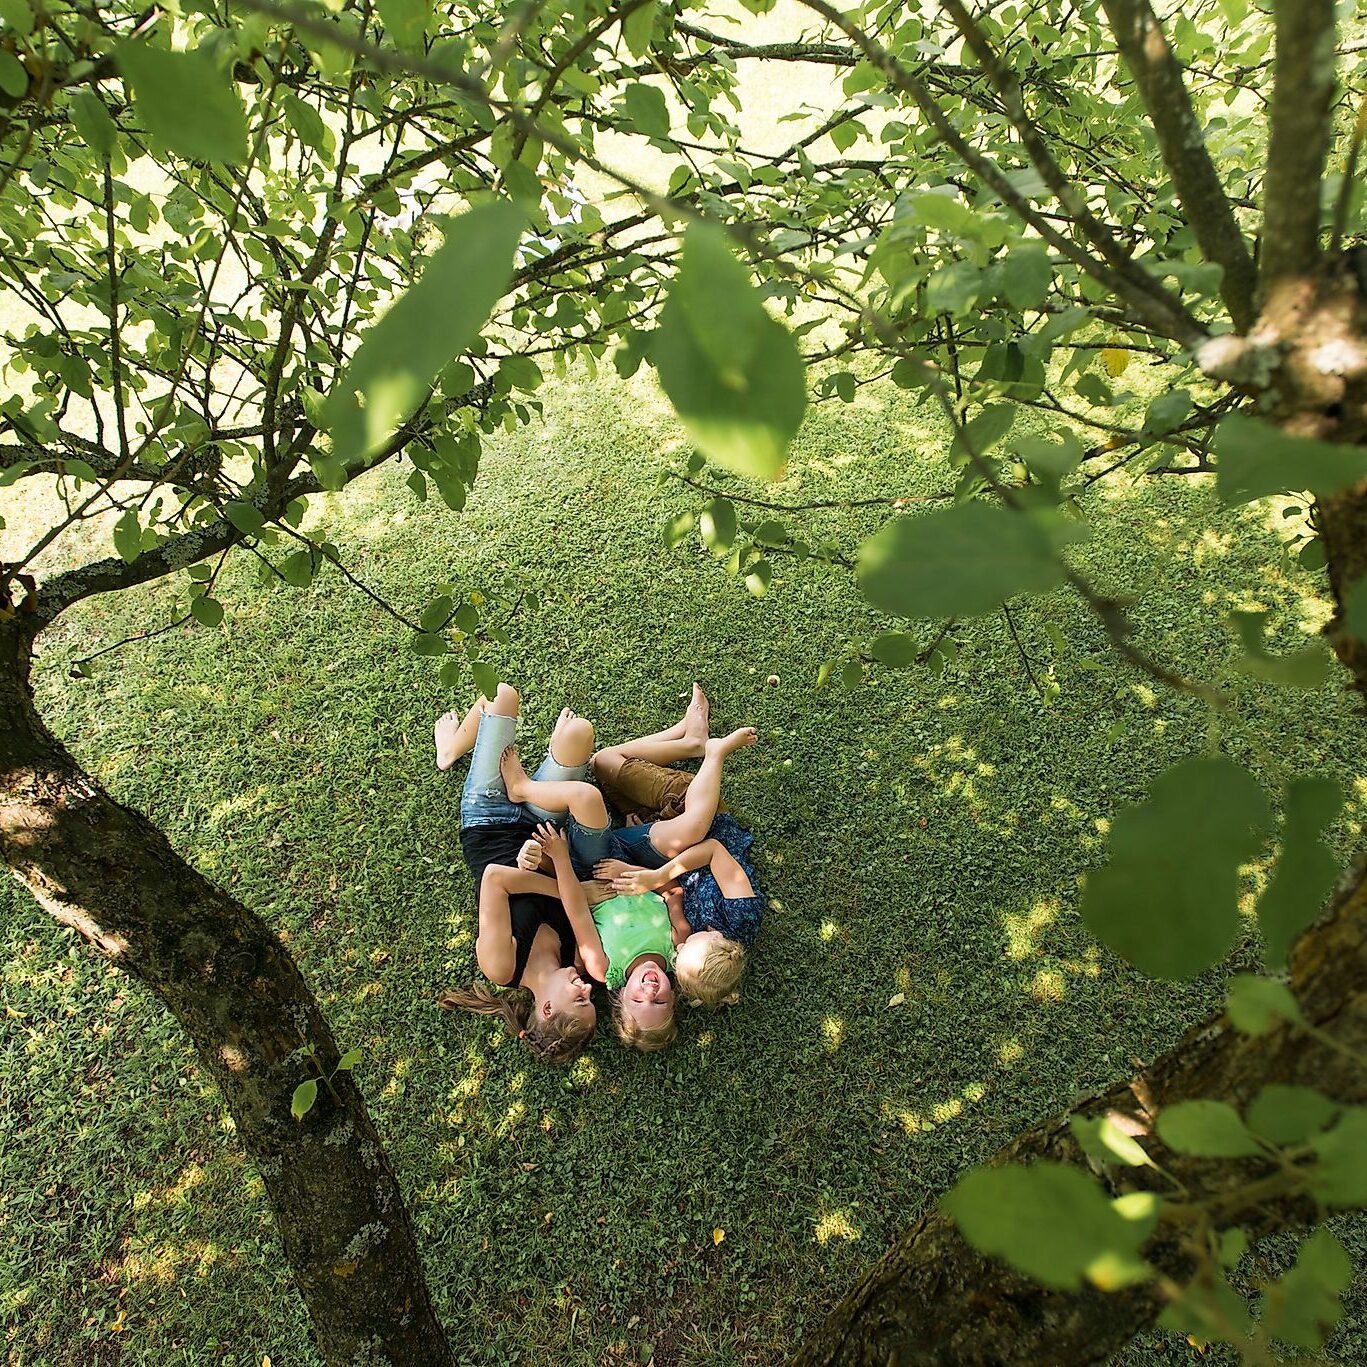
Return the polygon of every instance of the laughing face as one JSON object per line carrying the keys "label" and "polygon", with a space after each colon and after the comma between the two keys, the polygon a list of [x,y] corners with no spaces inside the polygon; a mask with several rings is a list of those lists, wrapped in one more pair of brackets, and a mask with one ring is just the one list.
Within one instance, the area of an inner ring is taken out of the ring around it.
{"label": "laughing face", "polygon": [[653,1030],[665,1024],[673,1015],[675,1003],[674,987],[667,972],[654,961],[647,959],[634,966],[620,994],[621,1010],[643,1030]]}

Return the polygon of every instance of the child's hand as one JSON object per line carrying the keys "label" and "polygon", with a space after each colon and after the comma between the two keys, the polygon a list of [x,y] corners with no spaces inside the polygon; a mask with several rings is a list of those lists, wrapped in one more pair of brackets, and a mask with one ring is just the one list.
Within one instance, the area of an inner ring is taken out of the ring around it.
{"label": "child's hand", "polygon": [[517,857],[517,867],[522,870],[534,872],[540,869],[544,853],[543,846],[535,839],[529,838],[522,846]]}
{"label": "child's hand", "polygon": [[564,832],[552,823],[543,821],[535,829],[536,840],[546,853],[556,862],[569,859],[569,848]]}
{"label": "child's hand", "polygon": [[613,890],[618,894],[640,894],[654,891],[660,884],[661,880],[658,872],[644,869],[633,869],[619,874],[610,880]]}
{"label": "child's hand", "polygon": [[594,874],[597,879],[606,882],[633,872],[642,871],[641,866],[630,865],[618,859],[610,858],[601,861],[594,866]]}

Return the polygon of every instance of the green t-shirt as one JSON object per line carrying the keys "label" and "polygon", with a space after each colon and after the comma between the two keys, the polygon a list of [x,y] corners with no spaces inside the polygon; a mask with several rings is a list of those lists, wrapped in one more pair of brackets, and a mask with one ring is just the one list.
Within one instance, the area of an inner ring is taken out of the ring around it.
{"label": "green t-shirt", "polygon": [[669,969],[674,967],[675,951],[667,908],[663,898],[653,893],[616,896],[594,907],[592,914],[608,963],[606,985],[615,991],[624,985],[630,965],[643,954],[657,954],[663,956]]}

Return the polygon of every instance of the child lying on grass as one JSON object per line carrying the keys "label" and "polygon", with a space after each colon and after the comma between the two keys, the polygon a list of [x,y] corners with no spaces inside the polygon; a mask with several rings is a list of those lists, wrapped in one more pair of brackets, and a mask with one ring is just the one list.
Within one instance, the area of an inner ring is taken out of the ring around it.
{"label": "child lying on grass", "polygon": [[[692,932],[677,953],[675,977],[681,990],[691,999],[711,1007],[735,1002],[748,951],[754,944],[766,905],[750,855],[753,837],[731,814],[721,813],[714,818],[707,833],[708,841],[719,842],[743,876],[743,882],[724,864],[726,880],[717,879],[712,862],[682,873],[684,916]],[[622,746],[602,750],[593,756],[593,773],[615,807],[631,818],[669,817],[682,810],[693,776],[665,766],[638,752],[636,741]],[[630,861],[612,861],[600,862],[595,876],[618,881],[635,872]]]}
{"label": "child lying on grass", "polygon": [[[554,886],[527,888],[507,868],[534,827],[522,807],[509,801],[499,770],[499,756],[515,734],[521,699],[513,687],[501,683],[493,699],[479,698],[463,719],[452,711],[439,718],[433,731],[438,769],[448,770],[468,752],[472,757],[461,795],[461,845],[475,885],[478,922],[477,960],[481,969],[494,984],[528,989],[531,1007],[520,994],[494,994],[484,985],[443,991],[438,1002],[446,1008],[498,1015],[539,1060],[566,1064],[581,1053],[594,1032],[596,1014],[589,990],[575,964],[576,934],[555,894]],[[551,752],[540,772],[564,772],[555,755],[586,765],[593,740],[563,712],[551,741]]]}

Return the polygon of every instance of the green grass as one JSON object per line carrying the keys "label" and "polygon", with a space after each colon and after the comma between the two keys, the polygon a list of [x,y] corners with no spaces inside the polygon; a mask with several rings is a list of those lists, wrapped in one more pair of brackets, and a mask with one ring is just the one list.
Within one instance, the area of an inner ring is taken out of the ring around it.
{"label": "green grass", "polygon": [[[438,1307],[465,1362],[735,1364],[778,1361],[968,1162],[1158,1053],[1220,998],[1223,971],[1182,986],[1144,980],[1091,942],[1075,911],[1080,875],[1101,857],[1106,821],[1164,766],[1207,745],[1208,712],[1118,666],[1095,619],[1064,593],[1019,609],[1025,648],[1062,686],[1052,707],[1037,701],[999,616],[965,624],[960,658],[944,673],[875,670],[861,689],[814,691],[816,668],[887,627],[842,572],[780,560],[771,593],[756,602],[697,545],[664,552],[658,525],[697,496],[653,483],[678,438],[647,387],[573,379],[547,388],[547,422],[491,443],[466,514],[415,504],[393,470],[314,509],[357,573],[413,611],[441,580],[492,593],[506,574],[548,590],[543,608],[516,616],[499,666],[522,689],[528,753],[564,702],[598,719],[600,738],[615,741],[673,720],[694,676],[708,684],[718,725],[756,724],[763,746],[733,761],[725,796],[755,828],[772,904],[739,1008],[687,1018],[677,1046],[650,1058],[621,1050],[607,1031],[569,1073],[541,1069],[485,1021],[439,1013],[434,992],[474,976],[473,898],[457,844],[457,783],[431,767],[430,722],[444,705],[434,662],[410,656],[395,625],[333,574],[308,591],[257,588],[250,561],[230,573],[225,627],[185,629],[110,656],[87,683],[65,678],[68,659],[163,619],[167,585],[91,605],[50,634],[39,674],[40,700],[52,725],[113,792],[163,825],[180,851],[282,930],[344,1044],[364,1049],[359,1076],[413,1210]],[[0,1301],[11,1363],[311,1364],[304,1312],[287,1279],[258,1179],[237,1151],[219,1100],[176,1030],[147,994],[60,932],[18,891],[5,890],[0,1065]],[[1223,512],[1203,482],[1112,483],[1089,496],[1098,521],[1118,528],[1078,552],[1103,589],[1138,588],[1144,642],[1174,667],[1209,679],[1234,657],[1220,616],[1232,603],[1272,608],[1279,649],[1324,618],[1320,577],[1286,569],[1262,511]],[[939,435],[898,391],[862,388],[857,405],[820,407],[803,430],[786,499],[940,489]],[[1352,698],[1337,681],[1308,696],[1236,681],[1222,744],[1271,787],[1307,770],[1337,775],[1350,799],[1334,841],[1346,855],[1362,831],[1364,745]],[[809,524],[850,551],[886,516],[879,509],[814,515]],[[1123,1356],[1129,1364],[1193,1359],[1178,1341],[1156,1335]],[[1337,1348],[1350,1361],[1367,1339],[1360,1282]],[[1286,1259],[1285,1240],[1252,1254],[1248,1275]],[[1343,1224],[1361,1267],[1362,1225]],[[1056,656],[1046,621],[1069,642]]]}

